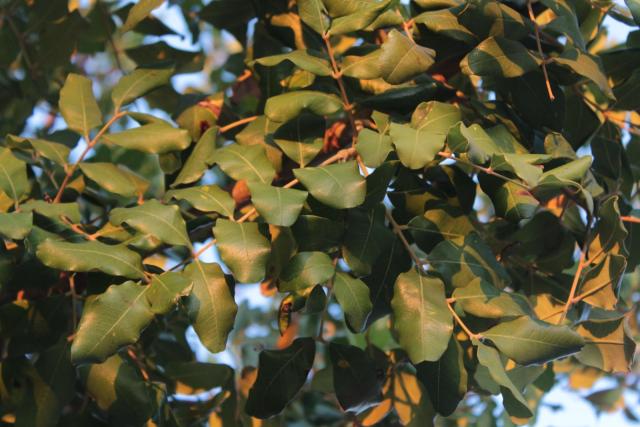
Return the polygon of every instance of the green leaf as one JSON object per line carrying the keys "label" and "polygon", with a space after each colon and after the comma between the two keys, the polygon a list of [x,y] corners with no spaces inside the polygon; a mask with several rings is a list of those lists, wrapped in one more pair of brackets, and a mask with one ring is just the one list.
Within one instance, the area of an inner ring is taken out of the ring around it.
{"label": "green leaf", "polygon": [[328,18],[326,15],[326,10],[322,0],[299,0],[297,3],[300,19],[317,33],[321,35],[325,34],[329,26]]}
{"label": "green leaf", "polygon": [[639,27],[640,25],[640,2],[637,0],[625,0],[625,3],[629,9],[632,15],[635,22]]}
{"label": "green leaf", "polygon": [[78,165],[86,177],[93,181],[101,187],[112,193],[127,197],[139,196],[143,195],[150,185],[148,181],[134,173],[124,168],[111,163],[102,162],[92,163],[83,162]]}
{"label": "green leaf", "polygon": [[135,364],[119,355],[114,355],[103,363],[99,364],[84,365],[78,368],[80,378],[89,395],[94,397],[96,406],[107,415],[110,424],[121,425],[143,425],[155,412],[155,403],[152,391]]}
{"label": "green leaf", "polygon": [[347,326],[354,333],[361,333],[373,308],[370,298],[370,291],[366,284],[360,280],[352,277],[348,273],[337,272],[334,280],[333,287],[334,294],[344,313]]}
{"label": "green leaf", "polygon": [[218,219],[213,229],[214,235],[217,240],[217,247],[224,262],[229,268],[238,282],[245,283],[253,283],[261,281],[264,277],[270,252],[270,243],[259,231],[257,223],[239,223],[222,219]]}
{"label": "green leaf", "polygon": [[269,224],[281,226],[290,226],[294,224],[298,217],[309,194],[305,191],[287,188],[277,187],[257,182],[251,182],[248,184],[251,195],[251,199],[258,212]]}
{"label": "green leaf", "polygon": [[442,208],[435,208],[426,210],[423,216],[419,216],[412,219],[408,224],[408,229],[419,248],[428,253],[439,243],[444,240],[453,240],[459,243],[463,241],[466,235],[475,230],[470,218],[457,208],[449,205],[443,205]]}
{"label": "green leaf", "polygon": [[234,216],[235,203],[230,194],[216,185],[203,185],[168,191],[165,195],[164,200],[176,199],[177,200],[185,200],[196,209],[203,212],[216,212],[230,218]]}
{"label": "green leaf", "polygon": [[520,76],[530,71],[536,70],[540,63],[540,59],[533,55],[524,45],[517,41],[497,36],[488,38],[475,47],[471,52],[464,57],[460,64],[461,70],[468,75],[477,75],[483,77],[500,77],[511,78]]}
{"label": "green leaf", "polygon": [[98,362],[104,361],[112,355],[120,348],[126,345],[135,343],[139,338],[140,334],[151,322],[156,315],[166,313],[173,308],[180,297],[189,294],[192,282],[180,274],[170,272],[154,276],[150,285],[142,285],[135,282],[129,281],[119,285],[112,285],[102,294],[88,300],[85,305],[82,317],[71,348],[71,355],[73,363]]}
{"label": "green leaf", "polygon": [[88,241],[80,243],[72,243],[60,241],[46,240],[37,247],[36,255],[46,266],[64,271],[74,271],[78,272],[101,271],[107,274],[135,279],[144,277],[143,267],[139,255],[123,246],[117,245],[109,245],[95,241]]}
{"label": "green leaf", "polygon": [[345,411],[359,412],[371,405],[380,395],[380,384],[377,379],[376,366],[374,360],[363,350],[354,346],[331,342],[329,346],[329,355],[332,365],[333,381],[336,397],[341,407]]}
{"label": "green leaf", "polygon": [[479,178],[482,190],[488,195],[492,202],[497,216],[504,218],[509,221],[517,223],[519,221],[533,217],[539,205],[538,201],[529,191],[514,183],[506,181],[500,178],[483,174]]}
{"label": "green leaf", "polygon": [[235,319],[238,309],[224,274],[219,265],[214,263],[206,263],[196,260],[185,269],[184,274],[193,281],[193,289],[187,300],[187,308],[190,319],[195,331],[203,344],[212,354],[225,350],[227,338],[233,328]]}
{"label": "green leaf", "polygon": [[529,408],[526,400],[521,391],[513,382],[506,372],[498,351],[494,348],[476,341],[478,362],[488,369],[491,377],[500,387],[505,403],[505,407],[510,415],[519,418],[529,418],[534,415]]}
{"label": "green leaf", "polygon": [[531,318],[527,316],[523,316],[514,320],[503,322],[491,328],[481,335],[492,341],[501,352],[519,364],[525,365],[545,363],[549,361],[575,353],[581,349],[585,341],[576,333],[567,327],[552,325]]}
{"label": "green leaf", "polygon": [[331,259],[325,252],[298,252],[289,262],[280,275],[280,281],[279,290],[282,292],[293,292],[302,290],[320,284],[325,284],[334,276],[335,268]]}
{"label": "green leaf", "polygon": [[252,62],[267,66],[274,66],[279,64],[284,61],[289,61],[299,68],[310,72],[318,76],[331,76],[332,70],[328,61],[317,53],[306,50],[294,50],[294,51],[282,54],[259,58]]}
{"label": "green leaf", "polygon": [[33,214],[30,212],[13,212],[9,213],[0,213],[0,236],[10,239],[17,240],[24,239],[31,231],[33,224]]}
{"label": "green leaf", "polygon": [[379,65],[379,58],[382,52],[381,49],[377,49],[367,54],[362,56],[348,55],[344,57],[341,66],[341,71],[343,75],[358,79],[376,79],[381,77],[381,71]]}
{"label": "green leaf", "polygon": [[447,284],[456,288],[463,288],[473,281],[476,277],[480,277],[489,282],[504,286],[510,282],[510,278],[503,266],[496,261],[496,257],[491,250],[479,237],[476,233],[472,232],[464,238],[464,242],[458,243],[452,240],[445,240],[437,245],[431,252],[428,257],[429,262],[434,269],[440,273]]}
{"label": "green leaf", "polygon": [[430,31],[465,43],[471,45],[478,43],[478,36],[460,23],[458,17],[453,9],[441,9],[424,12],[418,15],[413,18],[415,23],[422,24]]}
{"label": "green leaf", "polygon": [[534,314],[525,296],[515,293],[511,293],[500,290],[488,282],[480,278],[477,278],[463,288],[456,288],[453,294],[456,303],[460,304],[464,311],[475,316],[486,318],[493,318],[498,319],[508,317],[516,317]]}
{"label": "green leaf", "polygon": [[436,158],[438,152],[444,148],[445,139],[451,126],[460,121],[461,116],[459,110],[456,106],[435,101],[429,101],[418,106],[412,118],[411,125],[391,123],[390,134],[402,164],[411,169],[419,169],[424,167]]}
{"label": "green leaf", "polygon": [[416,375],[419,380],[427,390],[431,401],[434,407],[439,414],[445,417],[451,415],[456,409],[459,403],[464,397],[467,391],[467,371],[464,364],[464,354],[462,348],[456,339],[452,336],[449,341],[447,348],[439,360],[431,362],[423,362],[416,365]]}
{"label": "green leaf", "polygon": [[151,69],[139,68],[121,78],[112,90],[111,97],[115,109],[118,110],[123,106],[128,104],[156,88],[167,84],[173,74],[173,69]]}
{"label": "green leaf", "polygon": [[388,229],[385,223],[385,208],[382,204],[378,204],[372,209],[353,209],[348,212],[347,220],[346,231],[343,241],[342,253],[345,261],[356,275],[361,276],[370,274],[374,263],[385,247],[390,242],[393,237],[393,233]]}
{"label": "green leaf", "polygon": [[605,95],[611,99],[615,99],[612,89],[605,74],[599,57],[590,55],[575,48],[570,47],[564,50],[560,56],[554,58],[554,62],[568,68],[578,74],[589,79],[595,83]]}
{"label": "green leaf", "polygon": [[181,184],[188,184],[198,181],[203,175],[207,168],[215,162],[216,142],[218,131],[218,127],[214,126],[206,130],[202,135],[196,144],[193,150],[187,159],[171,187],[175,187]]}
{"label": "green leaf", "polygon": [[102,125],[102,115],[92,90],[92,81],[86,77],[76,74],[70,73],[67,77],[64,85],[60,92],[59,109],[68,127],[83,136],[88,135],[92,128]]}
{"label": "green leaf", "polygon": [[9,149],[5,148],[0,151],[0,189],[15,202],[18,202],[29,190],[29,184],[25,162],[15,157]]}
{"label": "green leaf", "polygon": [[592,306],[610,310],[614,310],[618,302],[618,290],[627,265],[625,256],[608,253],[606,257],[596,264],[589,266],[584,276],[580,290],[580,294],[589,294],[583,300]]}
{"label": "green leaf", "polygon": [[265,107],[265,115],[271,120],[277,122],[286,122],[300,115],[304,110],[320,116],[325,116],[334,114],[343,109],[342,101],[335,95],[321,92],[306,90],[299,90],[275,96],[268,98]]}
{"label": "green leaf", "polygon": [[358,135],[358,142],[356,147],[359,155],[362,157],[363,161],[367,167],[375,168],[381,165],[386,159],[388,155],[392,150],[392,138],[381,129],[379,133],[369,129],[363,129]]}
{"label": "green leaf", "polygon": [[381,52],[378,61],[382,78],[390,84],[401,84],[414,78],[428,70],[435,61],[435,51],[429,48],[421,46],[410,39],[395,29],[388,34],[388,39],[381,45]]}
{"label": "green leaf", "polygon": [[424,361],[437,361],[446,350],[453,330],[452,317],[447,305],[444,289],[444,285],[440,279],[423,275],[414,269],[408,272],[400,274],[396,280],[394,294],[391,304],[394,320],[394,327],[398,334],[398,340],[401,346],[407,353],[412,363],[417,364]]}
{"label": "green leaf", "polygon": [[130,10],[125,22],[121,28],[121,32],[125,33],[131,30],[139,23],[149,15],[152,11],[160,6],[164,3],[164,0],[141,0],[136,2]]}
{"label": "green leaf", "polygon": [[236,181],[245,180],[249,182],[255,181],[266,184],[270,184],[274,177],[275,173],[273,166],[267,157],[263,146],[259,145],[246,146],[237,144],[231,144],[215,152],[215,161],[225,173]]}
{"label": "green leaf", "polygon": [[186,225],[181,215],[179,207],[174,205],[164,205],[156,200],[150,200],[143,204],[130,208],[118,208],[111,210],[109,218],[110,222],[115,225],[121,225],[125,223],[131,227],[144,234],[148,234],[156,237],[163,242],[173,245],[183,245],[191,248],[191,243],[186,231]]}
{"label": "green leaf", "polygon": [[633,362],[636,345],[626,326],[625,316],[616,313],[606,312],[607,316],[597,316],[579,323],[576,330],[585,340],[585,344],[581,351],[575,357],[582,363],[607,372],[628,373]]}
{"label": "green leaf", "polygon": [[29,140],[35,151],[41,156],[48,159],[61,166],[65,166],[68,162],[68,158],[70,153],[70,148],[63,144],[35,138]]}
{"label": "green leaf", "polygon": [[580,184],[588,170],[592,162],[592,156],[584,156],[563,165],[544,172],[538,181],[538,185],[536,191],[543,189],[544,190],[559,190],[567,186],[581,188]]}
{"label": "green leaf", "polygon": [[116,145],[127,149],[156,154],[163,154],[175,151],[180,151],[186,149],[191,143],[191,139],[187,130],[175,128],[165,123],[160,122],[148,124],[135,128],[116,133],[107,134],[102,137],[103,142]]}
{"label": "green leaf", "polygon": [[349,161],[347,162],[319,167],[313,167],[293,170],[296,177],[308,190],[311,195],[321,202],[331,207],[338,209],[346,209],[355,207],[363,203],[366,193],[366,180],[359,174],[358,167],[355,161]]}
{"label": "green leaf", "polygon": [[304,384],[312,367],[315,356],[315,341],[311,338],[297,338],[288,348],[281,350],[264,350],[260,353],[257,379],[250,390],[245,408],[246,413],[259,419],[265,419],[278,414],[290,403]]}

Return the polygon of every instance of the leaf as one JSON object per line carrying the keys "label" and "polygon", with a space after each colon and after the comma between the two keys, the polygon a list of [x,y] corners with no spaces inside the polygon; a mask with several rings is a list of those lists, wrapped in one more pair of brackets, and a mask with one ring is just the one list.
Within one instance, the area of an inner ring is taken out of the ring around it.
{"label": "leaf", "polygon": [[33,223],[33,214],[30,212],[13,212],[9,213],[0,213],[0,236],[14,240],[20,240],[25,238],[31,231]]}
{"label": "leaf", "polygon": [[418,379],[424,386],[428,392],[431,401],[434,407],[439,414],[446,417],[453,413],[467,392],[467,371],[464,364],[463,349],[453,335],[449,341],[448,346],[446,350],[438,361],[430,362],[422,362],[416,366],[416,375]]}
{"label": "leaf", "polygon": [[245,408],[246,413],[259,419],[265,419],[278,414],[288,405],[305,383],[308,374],[312,367],[315,356],[315,341],[311,338],[297,338],[288,348],[281,350],[264,350],[260,353],[257,379],[250,390]]}
{"label": "leaf", "polygon": [[70,152],[70,148],[63,144],[35,138],[29,140],[35,151],[41,156],[48,159],[57,164],[64,167],[68,162]]}
{"label": "leaf", "polygon": [[607,372],[614,372],[625,373],[629,372],[633,362],[636,344],[628,332],[624,316],[616,314],[609,316],[597,316],[579,323],[576,330],[585,340],[585,344],[581,351],[575,357],[582,363]]}
{"label": "leaf", "polygon": [[112,285],[103,293],[87,301],[71,349],[71,356],[73,363],[97,362],[103,362],[123,346],[135,343],[139,338],[140,334],[149,324],[157,314],[164,314],[174,307],[178,298],[187,294],[191,288],[191,282],[178,273],[165,273],[161,275],[155,275],[150,285],[143,285],[130,281],[117,285]]}
{"label": "leaf", "polygon": [[282,292],[291,292],[300,291],[319,284],[325,284],[334,276],[335,268],[331,259],[326,253],[320,252],[298,252],[290,261],[280,275],[280,281],[279,290]]}
{"label": "leaf", "polygon": [[112,193],[127,197],[139,196],[143,195],[150,185],[148,181],[134,173],[124,168],[111,163],[101,162],[91,163],[83,162],[78,165],[85,176],[99,185],[99,186]]}
{"label": "leaf", "polygon": [[424,361],[438,361],[446,349],[453,330],[452,317],[447,304],[442,281],[434,277],[424,276],[413,269],[408,272],[400,274],[396,280],[394,294],[391,304],[394,320],[394,327],[398,335],[398,340],[401,346],[407,353],[412,363],[417,364]]}
{"label": "leaf", "polygon": [[125,22],[121,28],[121,32],[125,33],[131,30],[139,23],[149,15],[152,11],[160,6],[164,3],[164,0],[141,0],[136,3],[135,2],[133,6],[130,10]]}
{"label": "leaf", "polygon": [[468,216],[462,213],[458,208],[449,205],[445,205],[440,208],[435,208],[426,210],[423,216],[419,216],[412,219],[407,226],[409,231],[414,239],[417,246],[428,254],[438,243],[444,240],[453,240],[458,243],[461,243],[467,235],[475,229]]}
{"label": "leaf", "polygon": [[260,145],[245,146],[237,144],[232,144],[216,151],[215,158],[216,162],[224,172],[236,181],[245,180],[249,182],[255,181],[266,184],[270,184],[274,177],[275,173],[273,166],[266,156],[265,149]]}
{"label": "leaf", "polygon": [[366,193],[366,180],[358,173],[358,167],[355,161],[349,161],[347,162],[319,167],[313,167],[293,170],[296,177],[307,189],[311,195],[319,201],[331,207],[338,209],[346,209],[355,207],[363,203]]}
{"label": "leaf", "polygon": [[411,169],[419,169],[424,167],[436,158],[438,152],[443,149],[446,136],[450,127],[461,119],[460,110],[455,106],[435,101],[430,101],[419,106],[414,113],[411,125],[391,123],[390,134],[397,151],[400,161],[407,167]]}
{"label": "leaf", "polygon": [[386,159],[388,155],[392,150],[392,138],[388,135],[384,133],[380,133],[367,129],[363,129],[358,135],[358,142],[356,148],[363,161],[367,167],[375,168],[381,165]]}
{"label": "leaf", "polygon": [[184,274],[193,281],[193,289],[187,300],[187,311],[194,329],[203,345],[212,353],[216,353],[225,350],[227,338],[233,327],[238,308],[223,272],[219,265],[214,263],[206,263],[196,260],[186,268]]}
{"label": "leaf", "polygon": [[640,3],[636,0],[625,0],[625,3],[629,9],[631,13],[636,24],[640,26]]}
{"label": "leaf", "polygon": [[463,288],[456,288],[453,294],[456,303],[459,303],[464,311],[475,316],[486,318],[493,318],[498,319],[506,317],[516,317],[534,314],[526,297],[517,293],[511,293],[500,290],[488,282],[480,278],[477,278]]}
{"label": "leaf", "polygon": [[575,48],[569,47],[563,51],[561,55],[554,58],[555,62],[594,82],[602,90],[603,94],[611,99],[615,99],[613,92],[603,71],[603,68],[599,57],[590,55],[582,52]]}
{"label": "leaf", "polygon": [[510,278],[502,265],[498,263],[490,248],[482,241],[476,233],[472,232],[465,237],[464,242],[458,243],[452,240],[445,240],[438,244],[431,252],[428,257],[429,262],[434,269],[440,273],[447,284],[456,288],[465,287],[477,277],[481,277],[488,282],[503,286],[510,282]]}
{"label": "leaf", "polygon": [[587,172],[592,162],[592,156],[584,156],[563,165],[544,172],[538,181],[536,191],[544,190],[548,191],[553,190],[558,190],[568,186],[576,188],[581,188],[580,183]]}
{"label": "leaf", "polygon": [[468,75],[477,75],[483,77],[500,77],[511,78],[523,75],[530,71],[536,70],[540,63],[540,59],[534,56],[524,45],[517,41],[501,37],[490,37],[483,41],[464,57],[460,64],[461,70]]}
{"label": "leaf", "polygon": [[29,184],[25,162],[15,157],[9,149],[5,148],[0,151],[0,189],[15,202],[18,202],[29,190]]}
{"label": "leaf", "polygon": [[343,109],[342,101],[335,95],[321,92],[306,90],[299,90],[279,95],[273,96],[268,99],[265,106],[265,114],[270,120],[283,123],[288,121],[300,115],[304,110],[320,116],[325,116],[334,114]]}
{"label": "leaf", "polygon": [[500,178],[486,175],[481,175],[479,178],[482,190],[488,195],[492,202],[497,216],[504,218],[509,221],[516,223],[524,219],[528,219],[534,216],[539,204],[538,200],[528,191],[514,183],[506,181]]}
{"label": "leaf", "polygon": [[625,256],[608,253],[604,259],[595,265],[589,267],[584,276],[580,289],[580,293],[588,295],[583,300],[592,306],[609,310],[613,310],[617,304],[618,300],[617,293],[627,265]]}
{"label": "leaf", "polygon": [[267,66],[274,66],[279,64],[284,61],[289,61],[299,68],[310,72],[317,76],[331,76],[332,70],[328,61],[317,53],[306,50],[296,50],[282,54],[259,58],[252,62]]}
{"label": "leaf", "polygon": [[385,247],[390,242],[393,237],[393,233],[389,230],[385,224],[385,208],[382,204],[378,204],[372,209],[367,210],[361,209],[356,209],[348,211],[346,231],[343,242],[342,253],[345,261],[356,276],[362,276],[370,274],[374,263]]}
{"label": "leaf", "polygon": [[367,353],[358,347],[332,342],[329,346],[329,355],[332,365],[333,381],[336,397],[341,407],[345,411],[359,412],[371,405],[380,396],[380,384],[378,383],[375,363]]}
{"label": "leaf", "polygon": [[290,226],[294,224],[298,217],[307,198],[308,193],[305,191],[287,188],[276,187],[256,182],[251,182],[248,184],[251,195],[251,199],[259,214],[270,224],[281,226]]}
{"label": "leaf", "polygon": [[410,80],[428,70],[435,61],[435,51],[429,48],[421,46],[417,44],[395,29],[388,34],[388,39],[381,45],[381,52],[378,58],[378,62],[382,78],[389,83],[394,84],[400,84]]}
{"label": "leaf", "polygon": [[202,186],[195,186],[182,189],[171,190],[166,193],[164,199],[167,200],[173,199],[186,201],[197,210],[204,212],[216,212],[229,218],[233,218],[234,215],[235,203],[230,194],[225,191],[216,185],[204,185]]}
{"label": "leaf", "polygon": [[478,362],[483,366],[487,368],[491,377],[500,387],[505,403],[505,407],[509,415],[520,418],[529,418],[534,415],[529,408],[526,400],[522,394],[521,390],[516,386],[508,375],[500,358],[498,351],[494,348],[476,341]]}
{"label": "leaf", "polygon": [[581,349],[585,341],[576,333],[567,327],[552,325],[531,318],[527,316],[523,316],[514,320],[502,322],[483,333],[483,337],[490,339],[503,354],[512,359],[517,363],[523,365],[540,364],[575,353]]}
{"label": "leaf", "polygon": [[348,273],[337,272],[334,280],[333,287],[334,294],[344,313],[347,326],[354,333],[359,333],[363,331],[373,307],[371,302],[369,289],[365,283],[358,279],[351,277]]}
{"label": "leaf", "polygon": [[270,251],[269,241],[259,232],[257,223],[239,223],[222,219],[218,219],[213,229],[214,236],[217,240],[217,247],[224,262],[230,269],[238,282],[245,283],[253,283],[261,281],[264,277]]}
{"label": "leaf", "polygon": [[175,151],[180,151],[186,149],[191,143],[191,139],[187,130],[175,128],[165,123],[160,122],[148,124],[135,128],[116,133],[112,133],[102,136],[103,142],[116,145],[127,149],[156,154],[164,154]]}
{"label": "leaf", "polygon": [[381,71],[379,65],[379,58],[382,52],[381,49],[377,49],[363,56],[348,55],[344,57],[341,66],[341,71],[343,75],[358,79],[376,79],[381,77]]}
{"label": "leaf", "polygon": [[325,16],[326,10],[322,0],[300,0],[297,2],[298,8],[298,12],[301,20],[310,27],[317,33],[321,35],[325,34],[329,26],[328,17]]}
{"label": "leaf", "polygon": [[180,245],[191,247],[191,242],[186,231],[186,225],[177,206],[173,205],[164,205],[156,200],[150,200],[143,204],[130,208],[116,208],[111,211],[109,217],[110,222],[115,225],[121,225],[125,223],[131,227],[142,233],[151,235],[166,243],[173,245]]}
{"label": "leaf", "polygon": [[171,187],[175,187],[181,184],[187,184],[195,182],[199,180],[210,165],[214,164],[216,149],[216,141],[218,130],[217,126],[212,126],[204,132],[196,144],[193,150],[185,162]]}
{"label": "leaf", "polygon": [[414,375],[404,371],[399,371],[393,375],[390,387],[393,405],[400,421],[401,425],[419,427],[434,427],[434,422],[435,412],[432,406],[426,391]]}
{"label": "leaf", "polygon": [[107,418],[110,424],[121,425],[131,424],[136,425],[143,425],[155,412],[155,403],[152,392],[135,364],[119,355],[114,355],[101,364],[84,365],[78,368],[80,378],[89,395],[94,397],[96,406],[107,414]]}
{"label": "leaf", "polygon": [[[111,97],[115,109],[118,110],[123,106],[132,102],[138,98],[159,87],[168,84],[173,73],[173,69],[151,69],[139,68],[121,78],[114,87],[111,93]],[[160,0],[160,4],[164,0]],[[157,2],[157,0],[151,0]]]}
{"label": "leaf", "polygon": [[139,255],[123,246],[117,245],[109,245],[95,241],[88,241],[80,243],[72,243],[60,241],[46,240],[37,247],[36,256],[48,267],[64,271],[74,271],[78,272],[101,271],[110,275],[127,277],[133,279],[139,279],[145,276]]}
{"label": "leaf", "polygon": [[92,89],[92,81],[85,77],[71,72],[66,78],[65,83],[60,92],[59,109],[68,127],[83,136],[89,135],[89,132],[94,128],[102,124],[102,115],[94,96]]}

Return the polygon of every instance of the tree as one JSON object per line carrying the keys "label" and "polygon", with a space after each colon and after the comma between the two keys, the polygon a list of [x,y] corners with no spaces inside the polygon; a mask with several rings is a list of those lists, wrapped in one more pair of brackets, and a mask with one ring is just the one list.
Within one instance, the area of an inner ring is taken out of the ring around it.
{"label": "tree", "polygon": [[[625,389],[634,390],[638,382],[631,370],[636,338],[640,218],[637,211],[640,170],[640,32],[633,30],[625,42],[613,46],[602,23],[607,16],[635,28],[640,22],[640,4],[554,0],[500,2],[487,0],[261,0],[169,0],[174,15],[183,17],[199,51],[180,50],[167,42],[172,26],[151,14],[165,1],[143,0],[128,5],[109,1],[0,0],[0,130],[4,136],[0,153],[0,306],[2,424],[21,426],[128,426],[273,425],[296,421],[314,425],[454,425],[533,422],[542,396],[561,378],[611,378],[617,386],[587,397],[600,411],[616,407]],[[210,92],[177,92],[173,76],[204,71]],[[236,365],[198,361],[188,336],[191,327],[209,353],[226,352]],[[235,292],[255,284],[270,301],[265,309],[234,301]],[[217,62],[224,42],[232,48],[222,66]],[[214,263],[201,259],[214,248],[219,256]],[[499,394],[505,410],[494,411]]]}

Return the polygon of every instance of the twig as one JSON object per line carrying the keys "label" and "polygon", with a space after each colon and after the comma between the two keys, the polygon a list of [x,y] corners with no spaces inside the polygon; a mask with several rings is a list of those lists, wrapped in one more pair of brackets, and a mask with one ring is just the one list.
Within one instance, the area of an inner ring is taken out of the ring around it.
{"label": "twig", "polygon": [[392,215],[390,211],[385,209],[385,215],[392,227],[393,232],[399,237],[401,241],[407,252],[414,262],[418,268],[422,268],[424,262],[419,259],[411,247],[405,236],[404,237],[403,229],[395,220]]}
{"label": "twig", "polygon": [[552,101],[556,100],[552,90],[546,66],[545,56],[541,46],[540,33],[540,29],[535,17],[532,6],[532,0],[528,0],[527,3],[528,12],[530,20],[533,22],[538,53],[540,54],[542,62],[542,68],[544,76],[546,86],[549,98]]}
{"label": "twig", "polygon": [[452,307],[452,303],[447,298],[447,306],[452,315],[455,320],[466,334],[468,335],[471,340],[480,340],[483,338],[481,334],[477,334],[472,332],[462,320],[455,311],[456,310]]}
{"label": "twig", "polygon": [[473,163],[459,157],[455,157],[451,152],[440,151],[438,155],[455,161],[461,163],[465,164],[485,173],[499,178],[519,186],[530,192],[533,190],[529,186],[517,180],[510,178],[495,171],[491,168],[484,167]]}
{"label": "twig", "polygon": [[219,133],[224,133],[234,128],[253,121],[257,119],[259,117],[257,116],[252,116],[250,117],[244,118],[226,125],[219,128]]}
{"label": "twig", "polygon": [[563,322],[567,315],[568,311],[574,302],[574,298],[580,281],[582,271],[585,265],[586,247],[586,240],[583,248],[582,248],[577,268],[570,291],[569,295],[566,302],[561,315],[557,323],[559,324]]}
{"label": "twig", "polygon": [[72,311],[73,331],[75,332],[78,323],[77,321],[77,317],[76,306],[77,296],[75,288],[75,273],[72,273],[69,277],[69,287],[71,292],[72,300]]}
{"label": "twig", "polygon": [[619,218],[624,222],[635,223],[639,223],[640,225],[640,218],[631,216],[623,216]]}
{"label": "twig", "polygon": [[59,203],[65,189],[68,184],[70,179],[80,164],[89,152],[98,142],[102,136],[115,122],[126,114],[125,112],[120,112],[116,111],[112,118],[103,126],[92,140],[88,140],[88,135],[84,135],[87,141],[87,146],[73,165],[69,168],[63,181],[52,203]]}

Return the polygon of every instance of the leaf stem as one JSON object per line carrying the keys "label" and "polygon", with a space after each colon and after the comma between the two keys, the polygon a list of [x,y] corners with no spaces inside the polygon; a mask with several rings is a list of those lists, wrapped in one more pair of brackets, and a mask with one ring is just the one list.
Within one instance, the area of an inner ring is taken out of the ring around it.
{"label": "leaf stem", "polygon": [[71,178],[77,169],[79,165],[84,159],[89,152],[99,141],[103,135],[115,122],[126,114],[126,112],[122,112],[116,111],[112,118],[100,129],[93,139],[89,140],[87,135],[84,136],[87,141],[87,145],[85,149],[71,167],[69,167],[62,183],[52,203],[59,203],[63,193]]}
{"label": "leaf stem", "polygon": [[538,52],[542,59],[542,63],[541,63],[545,81],[546,87],[550,101],[554,101],[555,97],[552,90],[546,66],[545,56],[541,45],[540,32],[540,28],[535,18],[532,6],[532,0],[527,0],[527,6],[529,17],[532,22],[534,26],[535,35]]}
{"label": "leaf stem", "polygon": [[624,222],[635,223],[636,223],[640,224],[640,218],[632,216],[623,216],[619,218]]}
{"label": "leaf stem", "polygon": [[574,303],[575,294],[579,285],[582,271],[585,265],[586,247],[586,240],[585,243],[585,247],[582,248],[577,268],[570,291],[569,295],[566,302],[561,315],[557,323],[559,324],[563,322],[570,308]]}
{"label": "leaf stem", "polygon": [[252,116],[250,117],[244,118],[231,123],[226,125],[219,128],[219,133],[224,133],[228,131],[244,124],[249,123],[257,119],[259,117],[257,116]]}
{"label": "leaf stem", "polygon": [[452,315],[455,320],[472,341],[475,340],[480,340],[484,337],[480,334],[473,333],[457,314],[452,306],[452,302],[450,302],[450,299],[447,299],[447,306]]}
{"label": "leaf stem", "polygon": [[455,157],[452,153],[444,151],[440,151],[438,155],[472,167],[487,174],[494,176],[518,186],[525,189],[530,192],[532,191],[532,188],[525,184],[515,179],[510,178],[495,171],[489,167],[489,168],[474,164],[474,163],[459,157]]}

